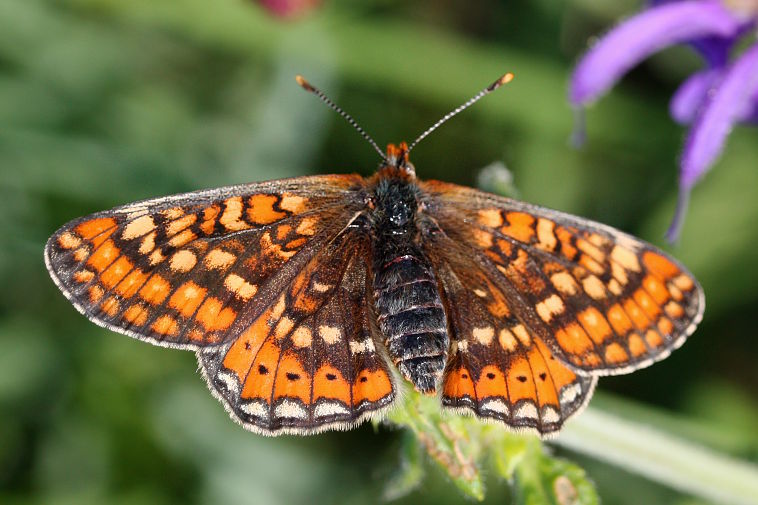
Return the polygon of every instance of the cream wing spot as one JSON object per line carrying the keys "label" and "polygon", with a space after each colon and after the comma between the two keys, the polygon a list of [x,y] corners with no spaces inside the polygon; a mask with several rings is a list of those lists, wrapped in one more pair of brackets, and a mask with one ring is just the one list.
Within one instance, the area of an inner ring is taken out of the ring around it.
{"label": "cream wing spot", "polygon": [[239,231],[249,228],[249,225],[245,222],[241,220],[243,209],[243,204],[241,196],[228,199],[224,202],[225,206],[225,209],[219,221],[228,231]]}
{"label": "cream wing spot", "polygon": [[160,263],[164,260],[165,260],[165,256],[161,251],[156,249],[150,254],[149,259],[151,265],[156,265]]}
{"label": "cream wing spot", "polygon": [[154,250],[155,246],[156,232],[154,231],[144,236],[140,243],[139,252],[142,254],[147,254]]}
{"label": "cream wing spot", "polygon": [[152,217],[148,215],[144,215],[127,224],[122,234],[122,238],[128,240],[143,236],[154,230],[156,226]]}
{"label": "cream wing spot", "polygon": [[257,401],[249,402],[240,404],[240,409],[244,412],[251,416],[259,418],[268,419],[269,415],[269,411],[268,407],[265,403]]}
{"label": "cream wing spot", "polygon": [[281,418],[287,418],[306,419],[308,415],[306,410],[297,402],[290,400],[283,400],[275,409],[275,416]]}
{"label": "cream wing spot", "polygon": [[615,262],[611,262],[611,272],[613,276],[620,284],[625,285],[628,283],[628,277],[624,268]]}
{"label": "cream wing spot", "polygon": [[509,330],[504,328],[499,333],[498,339],[501,346],[505,351],[510,352],[515,351],[518,346],[518,343],[515,337]]}
{"label": "cream wing spot", "polygon": [[602,265],[594,259],[588,255],[580,257],[579,263],[585,267],[590,271],[596,274],[600,275],[604,273],[605,271]]}
{"label": "cream wing spot", "polygon": [[678,318],[684,316],[684,311],[681,305],[673,301],[669,301],[664,307],[664,312],[671,317]]}
{"label": "cream wing spot", "polygon": [[340,329],[336,327],[332,326],[324,325],[320,325],[318,331],[319,331],[319,335],[325,343],[332,345],[338,342],[342,339],[342,333]]}
{"label": "cream wing spot", "polygon": [[542,418],[543,422],[552,424],[559,422],[561,418],[557,410],[550,406],[544,406],[542,414]]}
{"label": "cream wing spot", "polygon": [[553,251],[558,243],[553,231],[555,225],[552,221],[541,218],[539,218],[537,224],[537,234],[538,242],[537,246],[545,250]]}
{"label": "cream wing spot", "polygon": [[509,414],[509,409],[507,405],[501,400],[497,399],[487,399],[481,403],[480,410],[487,411],[508,416]]}
{"label": "cream wing spot", "polygon": [[81,262],[88,258],[89,252],[88,248],[85,246],[81,247],[80,247],[75,250],[73,255],[75,260],[79,262]]}
{"label": "cream wing spot", "polygon": [[538,412],[536,406],[531,402],[526,402],[519,406],[514,413],[514,418],[529,419],[538,419]]}
{"label": "cream wing spot", "polygon": [[95,273],[89,270],[85,269],[78,271],[74,274],[74,279],[78,282],[83,283],[91,281],[95,277]]}
{"label": "cream wing spot", "polygon": [[606,292],[604,285],[600,279],[594,275],[589,275],[582,280],[582,285],[585,291],[588,295],[594,299],[599,300],[605,298]]}
{"label": "cream wing spot", "polygon": [[224,286],[231,292],[244,301],[251,299],[257,292],[257,286],[251,284],[237,274],[229,274],[224,281]]}
{"label": "cream wing spot", "polygon": [[527,330],[524,326],[519,324],[512,328],[512,332],[521,343],[523,346],[528,347],[531,345],[531,340]]}
{"label": "cream wing spot", "polygon": [[178,219],[186,213],[182,209],[178,207],[167,209],[161,212],[161,215],[167,219],[171,220]]}
{"label": "cream wing spot", "polygon": [[317,292],[322,293],[326,292],[333,288],[333,285],[323,284],[318,282],[314,282],[313,285],[313,290]]}
{"label": "cream wing spot", "polygon": [[596,261],[600,263],[605,262],[606,258],[605,254],[597,247],[591,243],[585,240],[581,239],[577,241],[577,248],[589,256]]}
{"label": "cream wing spot", "polygon": [[210,251],[205,257],[204,262],[207,268],[220,270],[228,268],[236,259],[235,255],[223,250],[217,248]]}
{"label": "cream wing spot", "polygon": [[473,328],[472,333],[473,338],[478,342],[483,345],[489,345],[492,341],[494,337],[495,332],[493,327],[489,326],[490,327],[478,328]]}
{"label": "cream wing spot", "polygon": [[673,299],[677,301],[681,301],[683,298],[683,294],[679,288],[671,282],[669,282],[666,286]]}
{"label": "cream wing spot", "polygon": [[340,403],[336,402],[320,402],[316,407],[314,411],[314,417],[318,418],[329,417],[340,415],[347,415],[350,413],[346,407]]}
{"label": "cream wing spot", "polygon": [[564,312],[565,308],[563,301],[559,296],[553,294],[541,302],[536,305],[536,310],[538,314],[545,322],[549,323],[554,315],[558,315]]}
{"label": "cream wing spot", "polygon": [[619,282],[615,279],[611,279],[608,284],[608,290],[615,295],[620,295],[623,291],[623,289]]}
{"label": "cream wing spot", "polygon": [[237,377],[235,374],[221,371],[216,376],[219,381],[223,383],[227,390],[231,391],[236,393],[239,389],[239,385]]}
{"label": "cream wing spot", "polygon": [[294,327],[294,321],[287,317],[282,317],[277,324],[274,331],[274,337],[280,340],[287,336],[292,328]]}
{"label": "cream wing spot", "polygon": [[186,229],[175,235],[169,240],[168,244],[173,247],[180,247],[196,239],[198,236],[189,229]]}
{"label": "cream wing spot", "polygon": [[308,217],[303,219],[302,219],[296,230],[298,234],[306,236],[311,236],[316,233],[315,228],[317,222],[316,218]]}
{"label": "cream wing spot", "polygon": [[276,304],[273,308],[271,315],[271,321],[275,321],[279,319],[283,313],[286,307],[286,302],[284,293],[282,294]]}
{"label": "cream wing spot", "polygon": [[303,197],[296,195],[290,194],[286,194],[282,196],[279,206],[283,210],[293,213],[297,213],[302,211],[307,199]]}
{"label": "cream wing spot", "polygon": [[631,271],[638,272],[640,271],[640,265],[637,257],[634,252],[630,251],[630,250],[619,245],[616,245],[611,253],[611,259],[626,269]]}
{"label": "cream wing spot", "polygon": [[576,294],[578,290],[578,286],[575,280],[569,273],[565,272],[560,272],[552,275],[550,279],[555,288],[560,292],[567,295],[572,295]]}
{"label": "cream wing spot", "polygon": [[311,346],[312,340],[312,334],[310,329],[304,326],[300,326],[293,332],[292,336],[292,340],[295,346],[302,348]]}
{"label": "cream wing spot", "polygon": [[197,220],[197,216],[194,214],[188,214],[168,224],[166,231],[167,236],[172,236],[187,228],[193,224]]}
{"label": "cream wing spot", "polygon": [[452,341],[451,346],[452,354],[460,353],[464,353],[468,351],[468,341],[462,340],[460,341]]}
{"label": "cream wing spot", "polygon": [[577,384],[571,384],[563,388],[560,395],[560,400],[561,404],[568,404],[573,402],[581,393],[581,387]]}
{"label": "cream wing spot", "polygon": [[497,228],[501,226],[504,222],[500,211],[495,209],[487,209],[483,210],[480,210],[478,214],[478,219],[479,223],[485,226],[492,228]]}
{"label": "cream wing spot", "polygon": [[375,352],[375,347],[373,341],[369,338],[361,342],[353,341],[349,342],[350,349],[352,354],[358,354],[368,352]]}
{"label": "cream wing spot", "polygon": [[694,284],[690,277],[684,274],[681,274],[672,280],[673,284],[678,288],[683,291],[687,291],[691,290],[694,286]]}
{"label": "cream wing spot", "polygon": [[188,272],[194,267],[197,262],[197,258],[195,254],[187,250],[180,250],[173,254],[169,263],[171,270],[179,272]]}
{"label": "cream wing spot", "polygon": [[59,236],[58,241],[59,246],[65,249],[73,249],[80,246],[82,242],[81,239],[70,232],[65,232]]}
{"label": "cream wing spot", "polygon": [[475,242],[481,247],[487,249],[493,247],[493,237],[491,233],[478,229],[472,231]]}

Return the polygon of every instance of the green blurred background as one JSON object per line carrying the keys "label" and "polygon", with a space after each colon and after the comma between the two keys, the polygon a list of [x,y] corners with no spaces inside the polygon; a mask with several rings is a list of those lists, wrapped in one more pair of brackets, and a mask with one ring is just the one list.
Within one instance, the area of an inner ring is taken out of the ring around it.
{"label": "green blurred background", "polygon": [[[234,424],[205,388],[192,354],[153,347],[91,325],[66,302],[46,273],[41,254],[46,237],[71,218],[144,198],[228,184],[316,173],[373,172],[379,160],[371,148],[335,114],[297,87],[292,77],[300,72],[356,117],[380,144],[411,138],[507,70],[516,73],[515,81],[447,124],[413,151],[419,176],[475,185],[480,168],[501,161],[512,171],[520,198],[605,222],[660,245],[676,199],[676,161],[684,133],[667,115],[668,97],[682,79],[700,65],[687,48],[668,50],[645,63],[588,113],[588,144],[578,152],[567,146],[573,117],[565,99],[571,67],[590,39],[639,7],[637,1],[577,0],[450,1],[332,0],[295,20],[278,19],[250,0],[0,0],[0,425],[0,504],[375,503],[399,461],[400,433],[367,425],[351,432],[269,439],[248,433]],[[758,345],[755,310],[758,294],[758,197],[758,146],[755,129],[736,128],[718,165],[694,191],[681,243],[672,250],[701,280],[709,302],[703,324],[686,345],[662,363],[632,375],[602,379],[593,405],[680,433],[712,448],[758,462]],[[605,504],[701,503],[606,464],[557,448],[558,453],[580,463],[596,483]],[[433,467],[419,490],[400,502],[458,503],[464,499]],[[487,503],[510,501],[507,484],[490,476]]]}

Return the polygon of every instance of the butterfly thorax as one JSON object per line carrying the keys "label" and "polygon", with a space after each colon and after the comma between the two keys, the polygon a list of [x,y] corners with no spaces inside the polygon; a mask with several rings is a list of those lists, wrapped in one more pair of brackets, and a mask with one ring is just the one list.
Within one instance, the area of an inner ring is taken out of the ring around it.
{"label": "butterfly thorax", "polygon": [[370,218],[373,249],[374,303],[377,319],[389,355],[404,377],[413,383],[417,390],[426,393],[435,393],[445,366],[449,340],[445,315],[433,269],[421,246],[424,231],[419,225],[419,190],[412,172],[397,167],[385,166],[377,175],[371,188],[371,205]]}

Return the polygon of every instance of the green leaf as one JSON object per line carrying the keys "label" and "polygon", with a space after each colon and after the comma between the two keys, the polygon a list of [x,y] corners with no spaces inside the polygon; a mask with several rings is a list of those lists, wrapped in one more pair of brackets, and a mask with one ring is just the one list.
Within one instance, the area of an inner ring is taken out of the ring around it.
{"label": "green leaf", "polygon": [[512,483],[515,503],[522,505],[539,505],[544,504],[567,505],[592,505],[600,502],[593,484],[589,481],[583,469],[568,461],[554,457],[547,453],[538,438],[510,434],[503,437],[493,455],[494,465],[499,475],[507,479]]}
{"label": "green leaf", "polygon": [[409,391],[404,397],[404,404],[393,410],[388,417],[388,421],[411,430],[418,443],[443,471],[464,494],[478,500],[484,500],[484,485],[477,460],[482,451],[481,423],[456,416],[452,417],[442,416],[437,398],[424,396],[414,391]]}

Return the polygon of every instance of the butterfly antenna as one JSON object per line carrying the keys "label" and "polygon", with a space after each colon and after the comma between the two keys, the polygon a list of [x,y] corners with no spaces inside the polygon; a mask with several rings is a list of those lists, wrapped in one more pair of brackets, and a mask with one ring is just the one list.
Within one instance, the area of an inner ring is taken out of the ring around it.
{"label": "butterfly antenna", "polygon": [[386,155],[379,147],[373,139],[353,118],[330,99],[320,90],[308,82],[305,78],[298,74],[295,79],[300,86],[307,91],[315,95],[328,106],[343,118],[367,141],[373,146],[383,160],[387,161]]}
{"label": "butterfly antenna", "polygon": [[423,139],[447,121],[456,115],[469,107],[488,94],[492,92],[501,86],[508,83],[515,77],[511,72],[505,74],[464,103],[444,116],[413,141],[408,149],[408,153]]}

